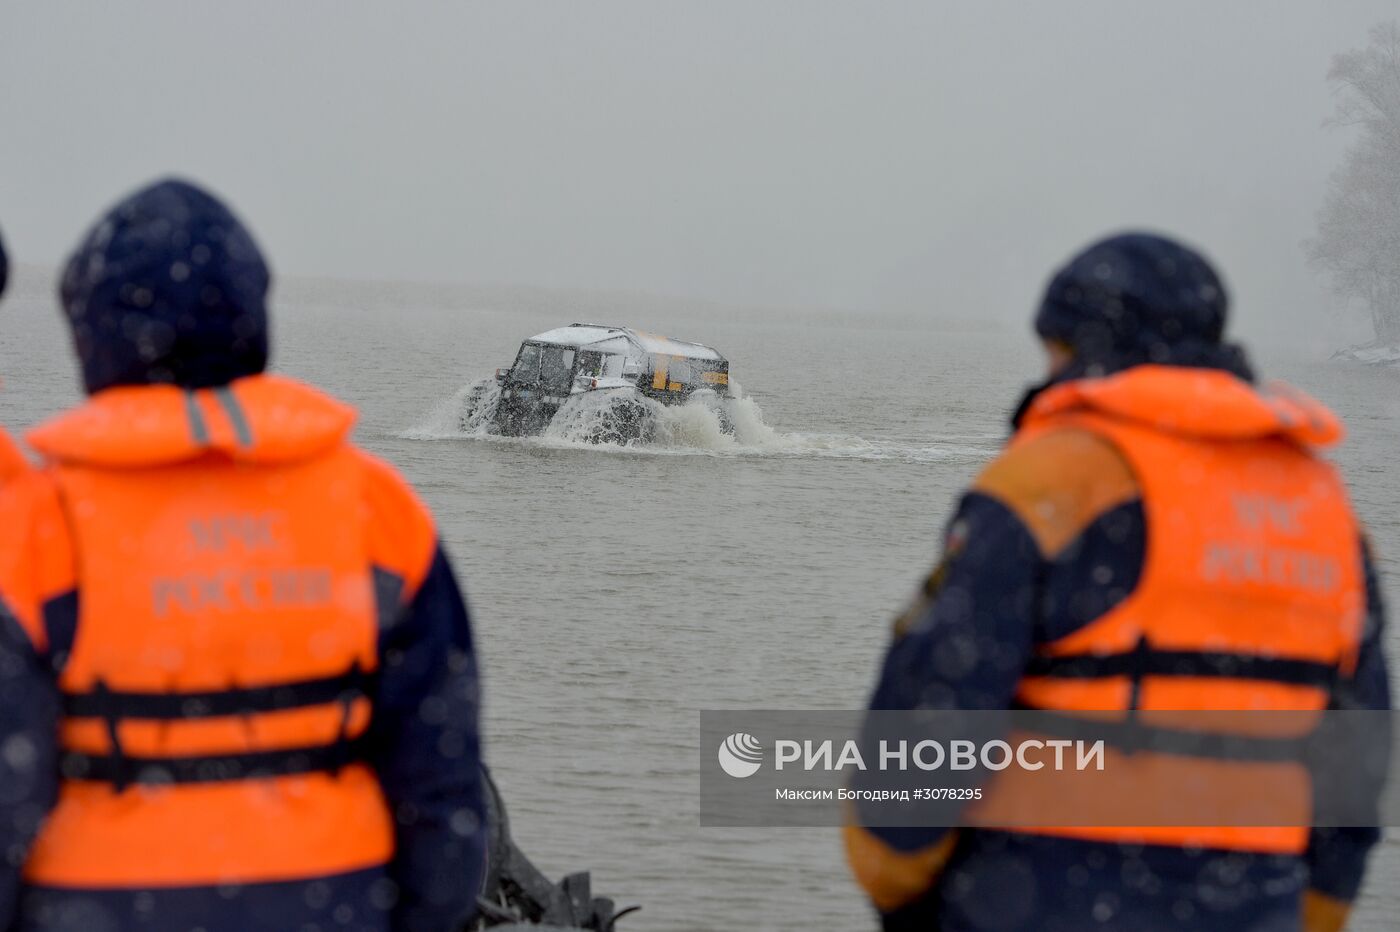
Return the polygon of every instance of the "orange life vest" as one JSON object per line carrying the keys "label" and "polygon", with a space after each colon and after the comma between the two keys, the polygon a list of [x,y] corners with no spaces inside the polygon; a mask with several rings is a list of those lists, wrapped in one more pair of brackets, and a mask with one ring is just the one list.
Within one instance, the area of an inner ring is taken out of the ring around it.
{"label": "orange life vest", "polygon": [[[1319,403],[1288,389],[1261,392],[1225,372],[1142,365],[1109,378],[1069,382],[1045,391],[1028,410],[1013,445],[1047,431],[1079,428],[1107,439],[1120,452],[1140,483],[1147,533],[1145,562],[1135,592],[1103,616],[1064,638],[1040,645],[1019,687],[1017,703],[1034,710],[1128,713],[1163,728],[1193,721],[1189,711],[1289,710],[1318,713],[1328,706],[1330,685],[1355,664],[1365,601],[1358,528],[1336,471],[1309,450],[1339,439],[1341,426]],[[1210,792],[1237,795],[1242,804],[1266,782],[1271,792],[1297,803],[1298,823],[1284,827],[1155,825],[1010,828],[1017,831],[1100,840],[1289,853],[1304,851],[1311,795],[1306,773],[1294,763],[1234,763],[1152,753],[1125,754],[1109,747],[1106,768],[1132,777],[1118,785],[1142,796],[1137,800],[1083,800],[1108,813],[1116,803],[1130,813],[1158,793],[1167,812],[1179,793],[1208,772]],[[1074,773],[1028,775],[1013,769],[997,774],[971,820],[982,827],[1024,817],[1040,800],[1066,801],[1091,784]]]}
{"label": "orange life vest", "polygon": [[[279,881],[327,875],[384,864],[393,856],[393,823],[362,746],[372,711],[367,689],[376,669],[379,605],[366,505],[367,459],[344,441],[354,417],[350,409],[290,380],[260,375],[223,388],[191,392],[168,386],[114,388],[30,435],[31,444],[51,463],[45,472],[70,542],[56,550],[78,596],[77,633],[57,681],[62,693],[60,793],[24,868],[27,883],[62,887],[160,887]],[[431,543],[415,539],[400,550],[431,553]]]}

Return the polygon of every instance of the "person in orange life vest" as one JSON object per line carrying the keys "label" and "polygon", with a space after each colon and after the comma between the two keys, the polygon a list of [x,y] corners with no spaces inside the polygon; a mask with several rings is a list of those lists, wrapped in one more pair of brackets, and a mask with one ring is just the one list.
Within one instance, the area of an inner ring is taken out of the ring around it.
{"label": "person in orange life vest", "polygon": [[8,858],[0,890],[0,927],[16,930],[125,930],[233,932],[296,929],[450,932],[473,915],[485,848],[476,666],[467,611],[427,510],[395,471],[348,442],[355,411],[305,384],[266,373],[268,270],[251,236],[224,204],[192,184],[163,180],[128,197],[97,223],[66,266],[60,291],[90,399],[28,434],[45,465],[0,492],[0,522],[9,537],[0,552],[0,828]]}
{"label": "person in orange life vest", "polygon": [[[1053,373],[1018,408],[1013,439],[966,492],[946,533],[943,558],[897,626],[870,703],[870,709],[1389,709],[1390,703],[1382,644],[1383,611],[1373,561],[1336,475],[1316,451],[1340,438],[1340,424],[1322,406],[1292,389],[1259,390],[1241,350],[1223,342],[1227,295],[1211,264],[1193,250],[1160,236],[1127,233],[1091,245],[1054,275],[1036,320]],[[847,860],[889,929],[1025,932],[1197,930],[1332,932],[1343,927],[1377,834],[1375,829],[1017,829],[864,828],[857,813],[846,830]],[[1308,554],[1335,575],[1323,586],[1304,572],[1259,575],[1219,542]]]}
{"label": "person in orange life vest", "polygon": [[[0,486],[14,478],[28,468],[28,464],[18,447],[8,433],[0,428]],[[0,237],[0,298],[2,298],[8,281],[8,261],[4,246],[3,237]]]}

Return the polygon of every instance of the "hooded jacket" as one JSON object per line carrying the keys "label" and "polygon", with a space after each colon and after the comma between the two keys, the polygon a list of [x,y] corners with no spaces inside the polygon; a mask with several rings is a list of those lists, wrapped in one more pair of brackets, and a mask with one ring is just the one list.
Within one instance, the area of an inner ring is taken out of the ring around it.
{"label": "hooded jacket", "polygon": [[[1012,708],[1027,688],[1029,672],[1059,645],[1092,641],[1094,626],[1111,621],[1148,578],[1149,540],[1170,544],[1150,523],[1160,511],[1125,451],[1103,434],[1047,417],[1080,406],[1099,408],[1169,437],[1182,433],[1228,443],[1232,430],[1249,442],[1273,433],[1304,432],[1290,442],[1321,443],[1336,439],[1336,423],[1326,416],[1310,434],[1308,409],[1252,389],[1242,353],[1222,343],[1225,293],[1204,260],[1161,238],[1132,236],[1094,245],[1054,277],[1036,325],[1043,335],[1067,344],[1075,356],[1069,370],[1029,393],[1014,419],[1018,426],[1036,421],[1034,432],[1015,438],[964,494],[944,535],[943,558],[899,620],[870,702],[871,710]],[[1361,884],[1367,854],[1379,837],[1375,829],[1314,829],[1301,854],[1133,843],[974,829],[852,827],[846,833],[852,868],[890,929],[959,932],[1069,932],[1090,926],[1109,932],[1284,930],[1338,928]],[[1333,685],[1332,701],[1346,708],[1389,709],[1390,700],[1383,645],[1384,613],[1373,561],[1363,538],[1351,548],[1364,596],[1353,659]],[[1116,390],[1136,380],[1138,392]]]}
{"label": "hooded jacket", "polygon": [[91,399],[30,433],[44,466],[0,490],[0,519],[12,541],[0,554],[0,744],[24,752],[0,756],[0,838],[10,866],[0,871],[0,929],[172,932],[334,927],[361,932],[437,932],[457,927],[474,911],[484,853],[477,669],[467,609],[428,512],[397,472],[349,443],[354,410],[294,380],[260,374],[267,360],[266,267],[246,231],[218,200],[186,183],[163,181],[123,201],[87,235],[64,273],[62,295]]}

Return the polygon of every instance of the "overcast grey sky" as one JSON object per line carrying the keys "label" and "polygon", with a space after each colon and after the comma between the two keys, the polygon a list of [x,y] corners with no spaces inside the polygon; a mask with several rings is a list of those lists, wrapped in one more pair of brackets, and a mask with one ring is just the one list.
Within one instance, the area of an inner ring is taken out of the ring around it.
{"label": "overcast grey sky", "polygon": [[0,34],[0,224],[18,261],[57,262],[100,208],[148,178],[174,172],[210,184],[241,211],[283,275],[517,283],[662,292],[741,304],[936,311],[959,317],[1024,316],[1051,267],[1090,237],[1137,224],[1176,232],[1204,246],[1223,266],[1246,321],[1306,318],[1331,302],[1300,256],[1327,179],[1349,137],[1322,125],[1333,104],[1324,76],[1332,53],[1364,43],[1369,25],[1397,14],[1394,2],[844,2],[378,2],[66,2],[3,0]]}

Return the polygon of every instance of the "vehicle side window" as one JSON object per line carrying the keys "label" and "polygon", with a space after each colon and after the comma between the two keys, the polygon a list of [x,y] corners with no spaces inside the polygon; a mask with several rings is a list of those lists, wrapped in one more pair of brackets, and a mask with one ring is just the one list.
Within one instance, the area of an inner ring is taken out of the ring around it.
{"label": "vehicle side window", "polygon": [[623,375],[624,361],[624,357],[620,355],[608,355],[604,357],[602,374],[606,377],[611,378],[619,378]]}
{"label": "vehicle side window", "polygon": [[603,355],[597,352],[580,352],[578,358],[578,365],[575,373],[580,376],[595,377],[602,375]]}
{"label": "vehicle side window", "polygon": [[555,346],[550,346],[543,349],[541,356],[540,381],[552,389],[566,391],[570,382],[575,360],[575,352],[571,349],[565,349]]}
{"label": "vehicle side window", "polygon": [[687,385],[692,381],[691,365],[690,361],[683,357],[672,357],[668,369],[668,374],[670,381]]}
{"label": "vehicle side window", "polygon": [[532,383],[538,380],[540,357],[540,346],[533,344],[523,344],[516,361],[511,371],[512,380]]}

